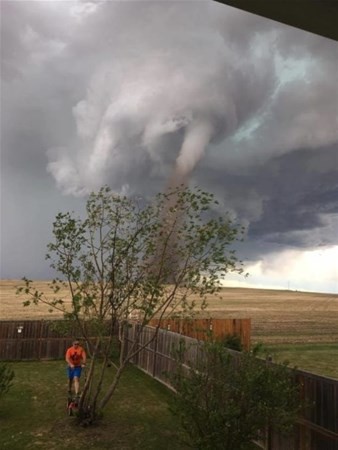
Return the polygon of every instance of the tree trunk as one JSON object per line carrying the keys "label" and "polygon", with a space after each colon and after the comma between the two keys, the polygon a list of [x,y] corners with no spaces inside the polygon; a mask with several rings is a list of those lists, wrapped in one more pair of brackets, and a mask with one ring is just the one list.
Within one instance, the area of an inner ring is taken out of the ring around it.
{"label": "tree trunk", "polygon": [[113,381],[108,390],[106,394],[100,402],[98,407],[99,411],[103,411],[102,410],[108,402],[114,393],[119,381],[123,371],[125,367],[125,363],[123,365],[119,367],[116,373]]}

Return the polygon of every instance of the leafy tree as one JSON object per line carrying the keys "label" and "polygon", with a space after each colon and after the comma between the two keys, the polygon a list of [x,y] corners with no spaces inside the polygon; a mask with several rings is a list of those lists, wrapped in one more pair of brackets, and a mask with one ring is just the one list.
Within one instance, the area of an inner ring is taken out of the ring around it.
{"label": "leafy tree", "polygon": [[186,349],[182,348],[178,353],[178,370],[169,377],[177,393],[173,407],[173,413],[179,417],[188,437],[188,445],[197,450],[246,450],[256,448],[252,442],[260,440],[269,426],[276,430],[283,432],[289,431],[293,425],[300,408],[298,388],[293,381],[292,373],[286,364],[279,365],[269,364],[262,359],[258,359],[255,351],[238,353],[224,348],[223,342],[208,342],[204,344],[196,364],[192,367],[190,362],[186,360]]}
{"label": "leafy tree", "polygon": [[0,363],[0,396],[6,393],[12,385],[12,382],[14,378],[14,373],[6,364],[2,363]]}
{"label": "leafy tree", "polygon": [[[120,378],[127,364],[142,348],[135,343],[126,350],[125,332],[130,325],[130,317],[137,316],[139,321],[138,334],[153,317],[161,319],[178,312],[191,315],[195,307],[197,298],[201,307],[205,307],[206,294],[218,292],[221,280],[228,271],[242,272],[241,266],[229,244],[239,239],[243,230],[233,224],[227,216],[214,213],[221,208],[211,195],[198,189],[192,190],[182,186],[165,193],[159,193],[150,204],[114,194],[107,186],[89,196],[86,207],[86,217],[81,219],[69,213],[59,213],[53,225],[54,240],[48,246],[47,258],[59,276],[49,284],[53,293],[51,297],[35,289],[31,280],[25,279],[25,284],[18,291],[28,295],[25,305],[45,303],[52,309],[62,311],[65,318],[77,324],[88,346],[91,362],[80,403],[80,416],[90,422],[97,418],[113,395]],[[68,286],[71,298],[71,304],[59,296],[60,286]],[[115,367],[114,377],[110,369],[108,386],[104,382],[112,354],[116,355],[112,362]]]}

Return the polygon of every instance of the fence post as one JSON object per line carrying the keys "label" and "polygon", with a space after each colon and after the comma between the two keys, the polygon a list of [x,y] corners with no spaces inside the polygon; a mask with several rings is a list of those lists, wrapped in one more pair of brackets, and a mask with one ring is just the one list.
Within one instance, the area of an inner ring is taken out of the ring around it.
{"label": "fence post", "polygon": [[154,347],[153,365],[152,372],[152,377],[155,378],[156,374],[156,365],[157,359],[158,341],[158,333],[156,337],[155,336]]}

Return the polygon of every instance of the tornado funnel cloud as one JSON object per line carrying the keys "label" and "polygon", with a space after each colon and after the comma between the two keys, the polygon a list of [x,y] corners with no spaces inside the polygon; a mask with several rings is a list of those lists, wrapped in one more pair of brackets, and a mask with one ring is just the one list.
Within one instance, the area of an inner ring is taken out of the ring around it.
{"label": "tornado funnel cloud", "polygon": [[[203,156],[206,148],[212,137],[214,129],[211,123],[204,121],[198,121],[189,125],[186,130],[184,140],[177,158],[174,170],[172,175],[169,179],[167,190],[168,196],[160,221],[164,225],[161,234],[157,240],[157,253],[153,261],[153,266],[156,267],[162,266],[166,278],[166,282],[170,283],[174,282],[179,271],[180,263],[176,250],[181,244],[177,234],[184,221],[185,211],[176,205],[179,197],[179,193],[188,185],[189,178],[196,166]],[[165,257],[160,262],[161,256],[166,253]]]}
{"label": "tornado funnel cloud", "polygon": [[174,171],[169,181],[169,186],[172,187],[182,185],[186,185],[191,174],[196,166],[203,156],[206,148],[212,137],[213,131],[213,125],[207,121],[190,124],[186,130],[184,139],[178,156],[176,160]]}

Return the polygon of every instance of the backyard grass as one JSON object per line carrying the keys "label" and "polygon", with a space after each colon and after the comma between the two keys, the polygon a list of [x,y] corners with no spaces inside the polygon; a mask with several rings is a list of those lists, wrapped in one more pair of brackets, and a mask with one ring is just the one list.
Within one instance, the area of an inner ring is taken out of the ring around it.
{"label": "backyard grass", "polygon": [[0,399],[0,448],[4,450],[41,449],[55,450],[80,449],[102,450],[107,449],[129,450],[133,449],[156,450],[160,449],[181,450],[186,448],[181,441],[180,427],[176,419],[168,410],[173,394],[166,388],[137,369],[130,366],[122,379],[115,396],[105,411],[104,417],[100,425],[87,428],[78,427],[76,417],[68,417],[66,412],[67,382],[64,361],[49,361],[47,362],[30,362],[8,363],[16,375],[11,390]]}

